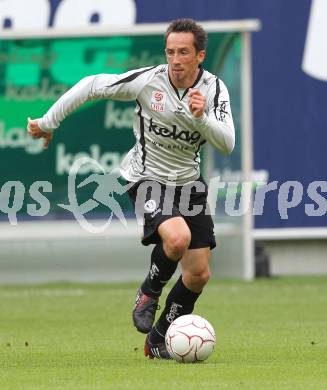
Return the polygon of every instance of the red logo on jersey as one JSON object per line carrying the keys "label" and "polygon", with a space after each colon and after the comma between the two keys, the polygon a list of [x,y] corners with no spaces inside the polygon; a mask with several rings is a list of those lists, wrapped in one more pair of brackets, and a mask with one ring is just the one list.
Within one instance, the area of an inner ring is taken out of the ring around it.
{"label": "red logo on jersey", "polygon": [[154,95],[155,100],[158,102],[160,102],[163,98],[163,94],[160,92],[155,92]]}
{"label": "red logo on jersey", "polygon": [[152,92],[151,103],[151,110],[155,111],[159,111],[161,112],[165,111],[166,93],[164,92],[158,91],[154,91]]}

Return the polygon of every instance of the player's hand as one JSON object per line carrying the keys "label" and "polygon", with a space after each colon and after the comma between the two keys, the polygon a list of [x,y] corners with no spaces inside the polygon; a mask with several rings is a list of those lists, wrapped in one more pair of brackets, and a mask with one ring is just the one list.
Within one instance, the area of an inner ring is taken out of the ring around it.
{"label": "player's hand", "polygon": [[189,103],[188,101],[189,108],[192,114],[195,118],[200,118],[203,114],[205,110],[206,102],[206,101],[205,97],[201,94],[199,90],[195,89],[191,89],[188,93],[189,99]]}
{"label": "player's hand", "polygon": [[29,116],[28,119],[27,130],[31,137],[35,139],[44,138],[44,143],[42,148],[47,149],[50,142],[53,136],[53,134],[48,132],[43,131],[39,126],[38,123],[38,119],[32,120]]}

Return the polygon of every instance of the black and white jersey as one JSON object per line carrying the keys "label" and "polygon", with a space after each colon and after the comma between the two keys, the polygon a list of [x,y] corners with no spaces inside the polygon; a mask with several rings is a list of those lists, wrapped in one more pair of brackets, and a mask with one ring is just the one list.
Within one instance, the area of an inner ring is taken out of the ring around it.
{"label": "black and white jersey", "polygon": [[201,118],[195,118],[191,113],[188,106],[188,90],[179,90],[171,83],[168,72],[168,64],[130,71],[119,75],[113,74],[100,74],[84,78],[61,97],[39,121],[39,126],[46,131],[51,131],[59,126],[61,121],[72,111],[88,100],[101,98],[122,101],[136,101],[133,125],[136,142],[123,161],[121,167],[122,176],[129,181],[135,182],[144,179],[153,179],[163,183],[172,178],[178,186],[195,180],[199,177],[200,148],[207,141],[215,147],[225,153],[230,153],[233,149],[235,141],[234,128],[228,92],[223,82],[214,75],[201,68],[196,81],[192,87],[199,90],[206,99],[206,107],[205,112]]}

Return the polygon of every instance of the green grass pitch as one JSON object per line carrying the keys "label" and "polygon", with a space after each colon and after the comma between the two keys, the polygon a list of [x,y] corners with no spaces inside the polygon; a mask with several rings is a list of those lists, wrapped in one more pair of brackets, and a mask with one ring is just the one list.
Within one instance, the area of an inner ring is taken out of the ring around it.
{"label": "green grass pitch", "polygon": [[306,277],[302,278],[275,278],[248,282],[210,282],[198,303],[195,313],[203,316],[211,322],[216,330],[217,340],[215,353],[204,363],[187,365],[174,362],[145,359],[143,355],[144,336],[135,331],[131,322],[131,313],[137,284],[53,284],[38,286],[0,286],[0,389],[70,389],[143,389],[292,389],[327,389],[327,277]]}

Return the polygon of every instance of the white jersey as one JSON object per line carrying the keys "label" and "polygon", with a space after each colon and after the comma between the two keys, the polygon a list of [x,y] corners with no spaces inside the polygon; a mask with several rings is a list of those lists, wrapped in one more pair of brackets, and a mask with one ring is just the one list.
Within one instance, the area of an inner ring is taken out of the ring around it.
{"label": "white jersey", "polygon": [[168,72],[168,64],[154,67],[138,69],[118,75],[114,74],[101,74],[87,77],[83,79],[61,97],[39,121],[39,126],[45,131],[51,131],[59,126],[61,121],[75,109],[88,100],[101,98],[122,101],[136,101],[135,112],[133,126],[136,143],[126,156],[121,165],[121,172],[123,177],[128,180],[134,182],[144,179],[153,179],[163,183],[173,178],[178,186],[196,180],[199,176],[200,150],[202,145],[207,141],[224,153],[230,153],[233,149],[235,141],[234,128],[227,88],[222,81],[201,67],[196,81],[192,87],[199,90],[206,99],[206,107],[205,112],[201,118],[195,118],[191,113],[188,106],[188,90],[179,90],[171,83]]}

